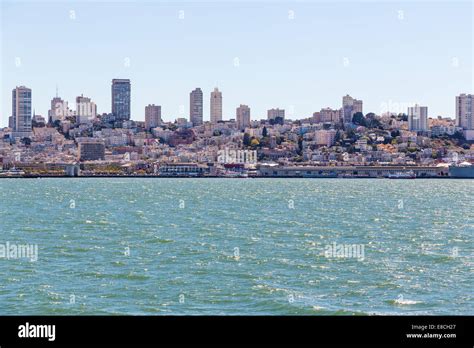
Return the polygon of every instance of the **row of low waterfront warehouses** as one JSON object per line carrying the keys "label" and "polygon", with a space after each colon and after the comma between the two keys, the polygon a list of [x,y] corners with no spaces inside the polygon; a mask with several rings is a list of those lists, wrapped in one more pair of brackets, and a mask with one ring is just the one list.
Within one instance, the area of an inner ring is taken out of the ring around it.
{"label": "row of low waterfront warehouses", "polygon": [[[243,166],[237,165],[230,167],[231,172],[246,173],[250,176],[265,177],[320,177],[324,178],[337,177],[354,177],[359,178],[368,177],[372,178],[383,177],[387,177],[391,174],[397,174],[407,172],[412,172],[419,178],[445,178],[454,176],[448,167],[418,166],[284,166],[268,165],[258,164],[254,170],[248,172]],[[101,171],[99,164],[92,166],[85,164],[19,164],[16,169],[21,169],[28,173],[38,173],[46,176],[48,172],[56,176],[77,176],[100,175],[108,175],[106,170]],[[143,174],[153,176],[221,176],[216,171],[216,166],[212,164],[182,163],[162,163],[156,165],[153,174]],[[119,173],[108,173],[111,175],[133,175],[135,171],[129,172],[126,171],[126,166],[121,166],[125,169]],[[90,170],[93,168],[97,170]]]}
{"label": "row of low waterfront warehouses", "polygon": [[368,177],[372,178],[383,177],[387,177],[391,174],[396,174],[408,172],[412,172],[418,177],[432,178],[435,177],[449,177],[449,170],[445,167],[419,166],[339,166],[335,167],[327,166],[291,166],[287,167],[277,166],[262,166],[259,168],[260,176],[267,177],[362,177]]}
{"label": "row of low waterfront warehouses", "polygon": [[[397,174],[405,172],[413,172],[417,177],[434,178],[449,177],[449,168],[445,167],[421,166],[285,166],[263,165],[257,165],[256,170],[246,171],[243,165],[234,165],[227,168],[232,172],[248,173],[249,176],[264,177],[313,177],[315,178],[320,177],[324,178],[335,177],[368,177],[372,178],[383,177],[387,177],[391,174]],[[213,176],[212,166],[200,164],[190,163],[167,163],[160,165],[158,173],[162,176]]]}

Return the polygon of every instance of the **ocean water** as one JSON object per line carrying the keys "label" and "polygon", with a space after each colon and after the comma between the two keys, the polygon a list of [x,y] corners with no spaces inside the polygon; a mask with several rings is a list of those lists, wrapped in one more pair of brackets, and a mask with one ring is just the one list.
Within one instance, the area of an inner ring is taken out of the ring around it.
{"label": "ocean water", "polygon": [[150,315],[373,315],[474,314],[473,288],[474,244],[474,180],[304,179],[198,179],[98,178],[44,179],[0,179],[0,244],[32,244],[38,247],[37,259],[0,257],[0,314],[51,315],[119,314]]}

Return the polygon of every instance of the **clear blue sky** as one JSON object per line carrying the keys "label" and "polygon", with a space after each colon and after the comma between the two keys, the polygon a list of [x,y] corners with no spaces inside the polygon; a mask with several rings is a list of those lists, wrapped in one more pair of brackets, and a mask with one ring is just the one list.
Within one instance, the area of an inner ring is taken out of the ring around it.
{"label": "clear blue sky", "polygon": [[[265,117],[267,108],[283,107],[292,118],[307,117],[324,107],[340,108],[342,95],[349,94],[364,101],[364,112],[380,113],[387,104],[401,107],[416,102],[429,107],[429,116],[454,116],[454,96],[460,93],[473,93],[473,5],[471,1],[409,1],[397,2],[375,1],[328,2],[318,1],[258,1],[232,2],[118,1],[110,2],[82,1],[21,1],[1,0],[1,75],[0,125],[4,127],[11,112],[11,89],[18,85],[25,85],[33,89],[33,105],[37,114],[46,115],[58,84],[60,97],[73,104],[76,96],[82,93],[97,103],[99,113],[110,112],[110,86],[112,78],[130,78],[132,82],[132,119],[144,120],[144,107],[150,103],[162,105],[163,118],[170,121],[189,114],[189,91],[200,86],[204,93],[204,119],[209,120],[209,95],[216,84],[223,93],[224,119],[234,118],[236,106],[241,103],[250,105],[253,120]],[[237,56],[241,66],[233,66]],[[180,11],[184,11],[184,19],[179,19]],[[290,11],[294,11],[294,19],[289,19]],[[180,105],[184,106],[184,114],[180,114]]]}

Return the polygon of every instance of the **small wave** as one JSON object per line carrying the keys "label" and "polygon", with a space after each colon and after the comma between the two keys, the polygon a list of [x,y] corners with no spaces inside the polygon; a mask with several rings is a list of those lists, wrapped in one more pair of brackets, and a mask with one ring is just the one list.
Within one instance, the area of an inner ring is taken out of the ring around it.
{"label": "small wave", "polygon": [[158,243],[162,244],[167,243],[172,243],[175,241],[171,239],[163,239],[154,237],[156,238],[153,239],[149,241],[153,243]]}
{"label": "small wave", "polygon": [[325,310],[325,308],[320,306],[315,306],[317,305],[313,306],[312,305],[312,309],[316,311],[320,311]]}
{"label": "small wave", "polygon": [[110,277],[116,279],[136,280],[146,280],[150,278],[149,276],[140,274],[130,273],[128,274],[119,274],[109,275],[106,277]]}
{"label": "small wave", "polygon": [[389,303],[400,305],[412,305],[419,304],[422,302],[420,301],[413,300],[407,299],[399,299],[401,298],[394,300],[390,300]]}

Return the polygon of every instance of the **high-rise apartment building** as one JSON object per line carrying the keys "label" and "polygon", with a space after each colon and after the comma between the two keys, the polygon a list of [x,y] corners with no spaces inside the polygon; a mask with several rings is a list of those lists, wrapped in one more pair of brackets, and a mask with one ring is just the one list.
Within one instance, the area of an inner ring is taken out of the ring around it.
{"label": "high-rise apartment building", "polygon": [[408,129],[411,131],[428,131],[428,108],[425,106],[420,106],[417,104],[413,107],[408,107]]}
{"label": "high-rise apartment building", "polygon": [[149,104],[149,105],[145,107],[145,128],[148,130],[155,128],[161,125],[162,121],[161,116],[161,106],[159,105]]}
{"label": "high-rise apartment building", "polygon": [[197,88],[191,92],[190,95],[190,122],[192,122],[193,126],[198,126],[203,124],[203,94],[201,88]]}
{"label": "high-rise apartment building", "polygon": [[68,107],[67,102],[61,99],[60,97],[56,96],[51,101],[51,107],[49,111],[48,112],[48,118],[51,123],[53,123],[58,120],[62,121],[63,120],[64,120],[67,115]]}
{"label": "high-rise apartment building", "polygon": [[91,101],[91,98],[85,97],[81,94],[81,96],[76,97],[76,123],[80,124],[89,123],[93,121],[96,117],[97,113],[97,108],[95,103]]}
{"label": "high-rise apartment building", "polygon": [[363,104],[362,100],[358,100],[354,98],[353,98],[349,95],[345,95],[347,96],[343,96],[342,103],[343,117],[343,121],[344,123],[348,123],[352,122],[353,115],[358,112],[363,113]]}
{"label": "high-rise apartment building", "polygon": [[267,110],[267,119],[270,120],[274,120],[278,117],[282,118],[284,121],[285,115],[285,111],[286,110],[277,108],[278,109],[273,109]]}
{"label": "high-rise apartment building", "polygon": [[30,137],[32,134],[32,90],[24,86],[20,86],[12,90],[12,113],[11,124],[13,127],[13,137],[16,138]]}
{"label": "high-rise apartment building", "polygon": [[222,93],[218,90],[217,86],[212,93],[211,91],[210,102],[210,122],[215,125],[218,121],[222,121]]}
{"label": "high-rise apartment building", "polygon": [[456,118],[456,122],[457,126],[461,127],[466,130],[474,130],[473,110],[474,102],[474,95],[468,94],[461,94],[458,96],[456,96],[455,114]]}
{"label": "high-rise apartment building", "polygon": [[362,100],[353,99],[353,112],[354,114],[359,112],[362,113],[363,113],[363,104]]}
{"label": "high-rise apartment building", "polygon": [[[338,123],[341,121],[342,115],[342,109],[337,110],[329,108],[324,108],[318,113],[313,114],[313,120],[318,122],[323,122]],[[318,115],[319,113],[319,117],[318,119]]]}
{"label": "high-rise apartment building", "polygon": [[240,104],[240,105],[236,110],[236,118],[237,128],[241,130],[245,129],[246,127],[250,126],[250,108],[246,105]]}
{"label": "high-rise apartment building", "polygon": [[129,79],[113,79],[112,82],[111,93],[112,91],[112,113],[118,121],[130,120],[131,114],[131,84]]}

